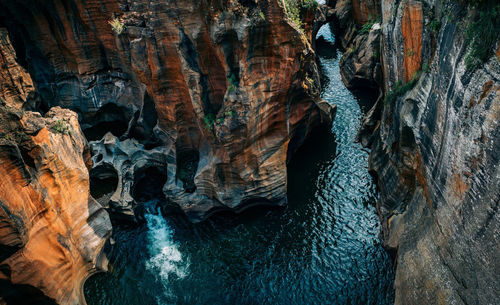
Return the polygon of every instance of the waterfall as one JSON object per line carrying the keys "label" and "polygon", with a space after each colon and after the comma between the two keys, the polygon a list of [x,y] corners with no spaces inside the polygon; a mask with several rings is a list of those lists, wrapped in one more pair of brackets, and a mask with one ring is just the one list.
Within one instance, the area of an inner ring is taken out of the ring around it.
{"label": "waterfall", "polygon": [[168,222],[161,213],[156,201],[151,201],[145,204],[145,217],[147,224],[147,246],[150,256],[146,263],[146,268],[163,284],[164,296],[158,296],[158,303],[161,304],[172,301],[174,295],[171,290],[167,285],[169,279],[180,279],[185,277],[187,273],[188,261],[184,259],[182,254],[179,250],[179,245],[173,238],[173,231]]}

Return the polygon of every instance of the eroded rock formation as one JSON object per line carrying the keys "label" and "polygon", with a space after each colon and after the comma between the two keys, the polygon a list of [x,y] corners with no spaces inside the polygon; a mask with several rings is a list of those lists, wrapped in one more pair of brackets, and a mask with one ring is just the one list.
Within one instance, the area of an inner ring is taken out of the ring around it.
{"label": "eroded rock formation", "polygon": [[[382,192],[377,207],[382,221],[385,247],[395,251],[397,268],[395,282],[396,304],[495,304],[499,302],[500,282],[498,276],[500,269],[499,249],[500,239],[500,217],[497,209],[500,198],[500,125],[500,69],[498,15],[493,15],[498,8],[494,1],[486,1],[481,4],[469,4],[457,1],[381,1],[381,42],[380,51],[384,83],[378,83],[385,94],[385,100],[382,96],[366,117],[360,135],[361,143],[371,146],[370,167]],[[471,57],[478,45],[482,45],[487,55],[484,62]],[[473,39],[483,39],[487,30],[491,41],[485,44],[475,44]],[[378,50],[357,49],[354,53],[361,54]],[[352,65],[346,65],[344,73],[352,74]],[[475,30],[476,36],[467,36]],[[347,51],[347,61],[352,56]],[[374,47],[365,43],[364,48]],[[345,40],[354,41],[359,38]]]}
{"label": "eroded rock formation", "polygon": [[163,197],[163,189],[169,178],[173,181],[167,182],[175,184],[176,167],[168,164],[175,164],[175,155],[173,150],[162,146],[148,150],[135,139],[128,139],[121,141],[111,133],[107,133],[101,140],[92,142],[91,147],[94,153],[94,166],[90,172],[91,184],[90,192],[94,198],[108,208],[114,217],[125,220],[135,221],[136,216],[135,209],[138,203]]}
{"label": "eroded rock formation", "polygon": [[[286,163],[289,156],[316,127],[330,122],[334,113],[331,107],[319,98],[318,85],[319,81],[314,55],[306,36],[286,17],[280,0],[254,1],[151,1],[129,0],[55,1],[47,2],[23,0],[19,1],[0,1],[1,18],[9,30],[16,48],[21,53],[20,62],[26,64],[44,104],[69,108],[79,113],[82,128],[89,141],[100,141],[108,131],[121,140],[134,139],[148,151],[160,146],[169,158],[149,159],[168,180],[163,189],[165,198],[181,207],[193,221],[197,221],[220,209],[238,210],[255,203],[280,205],[286,202]],[[132,187],[135,179],[132,175],[119,180],[121,196],[108,202],[115,210],[132,212],[137,202]],[[114,20],[117,27],[114,31],[109,22]],[[149,152],[152,158],[162,155]]]}
{"label": "eroded rock formation", "polygon": [[24,68],[20,66],[16,60],[16,55],[9,38],[7,30],[4,28],[0,28],[0,95],[5,103],[17,108],[22,108],[23,104],[27,102],[30,94],[34,95],[35,89],[30,76]]}
{"label": "eroded rock formation", "polygon": [[111,231],[111,224],[107,213],[89,194],[90,149],[78,123],[78,117],[74,112],[57,107],[50,110],[43,116],[38,113],[23,110],[24,106],[29,106],[34,90],[30,76],[16,61],[16,55],[11,45],[5,29],[0,29],[0,52],[2,89],[0,96],[0,304],[85,304],[82,292],[84,280],[93,272],[106,267],[105,258],[101,253]]}
{"label": "eroded rock formation", "polygon": [[381,38],[380,13],[380,2],[376,0],[372,1],[353,1],[341,0],[332,4],[334,13],[334,21],[335,31],[341,47],[344,49],[344,53],[339,64],[341,69],[341,74],[344,84],[351,90],[365,90],[373,91],[376,96],[383,82],[382,77],[382,67],[380,61],[380,42]]}
{"label": "eroded rock formation", "polygon": [[[83,304],[82,288],[85,279],[98,268],[107,266],[101,265],[101,251],[111,231],[111,225],[107,213],[89,194],[88,165],[84,158],[89,161],[90,154],[85,139],[80,131],[76,114],[68,110],[54,108],[43,117],[36,113],[15,111],[2,104],[1,114],[2,132],[3,136],[0,140],[0,173],[3,178],[0,184],[0,246],[2,253],[0,260],[0,297],[8,303],[17,303],[41,302],[45,296],[38,301],[38,289],[48,298],[64,304]],[[58,126],[65,126],[67,133],[61,133]]]}

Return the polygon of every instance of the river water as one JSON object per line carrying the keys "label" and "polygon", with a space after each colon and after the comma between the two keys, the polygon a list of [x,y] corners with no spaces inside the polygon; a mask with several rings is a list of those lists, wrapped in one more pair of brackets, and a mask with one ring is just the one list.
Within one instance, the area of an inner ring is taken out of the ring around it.
{"label": "river water", "polygon": [[367,170],[368,151],[353,142],[363,114],[364,102],[353,96],[344,86],[340,76],[338,63],[341,55],[334,45],[334,37],[329,27],[325,25],[318,34],[324,38],[318,46],[323,81],[322,98],[338,106],[337,116],[331,130],[315,137],[293,158],[289,168],[289,204],[283,209],[249,211],[238,217],[217,216],[203,223],[194,225],[179,216],[165,219],[155,208],[155,202],[149,203],[146,209],[146,223],[138,228],[119,227],[114,229],[113,239],[117,242],[110,259],[112,272],[94,275],[85,284],[85,295],[89,305],[159,304],[229,304],[282,305],[308,304],[392,304],[394,296],[392,287],[394,276],[392,262],[381,246],[378,236],[380,228],[374,205],[378,195]]}

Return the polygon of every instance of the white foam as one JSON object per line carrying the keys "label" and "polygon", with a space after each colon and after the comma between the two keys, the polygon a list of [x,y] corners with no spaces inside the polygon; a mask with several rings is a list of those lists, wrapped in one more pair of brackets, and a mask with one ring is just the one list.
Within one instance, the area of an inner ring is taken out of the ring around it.
{"label": "white foam", "polygon": [[158,272],[159,276],[164,280],[166,280],[173,274],[180,278],[186,277],[186,269],[187,265],[183,260],[179,247],[173,239],[173,232],[166,220],[158,210],[158,214],[146,213],[145,217],[147,222],[148,232],[149,250],[151,257],[146,264],[146,267],[152,271]]}
{"label": "white foam", "polygon": [[145,214],[148,230],[147,234],[148,246],[150,257],[146,263],[146,268],[152,272],[158,279],[161,283],[164,289],[164,293],[163,297],[158,296],[157,300],[159,304],[168,304],[173,302],[174,295],[170,290],[170,285],[168,280],[183,278],[187,275],[188,262],[184,260],[182,255],[179,250],[179,246],[173,239],[173,231],[170,227],[167,221],[161,214],[159,210],[149,209],[152,211]]}

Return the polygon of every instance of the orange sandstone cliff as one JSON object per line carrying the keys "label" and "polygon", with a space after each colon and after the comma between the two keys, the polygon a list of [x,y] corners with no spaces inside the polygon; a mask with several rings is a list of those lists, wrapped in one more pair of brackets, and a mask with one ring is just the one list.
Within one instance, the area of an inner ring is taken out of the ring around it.
{"label": "orange sandstone cliff", "polygon": [[30,77],[22,67],[17,64],[5,30],[0,29],[0,55],[2,87],[0,93],[0,304],[84,304],[82,289],[85,279],[99,268],[104,267],[105,257],[100,255],[111,231],[111,224],[107,213],[89,194],[90,151],[79,125],[77,116],[74,112],[57,107],[52,109],[43,116],[38,113],[22,110],[33,87]]}

